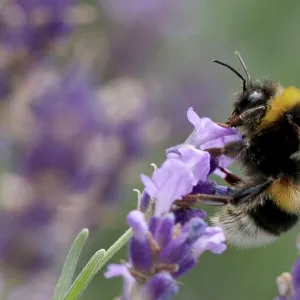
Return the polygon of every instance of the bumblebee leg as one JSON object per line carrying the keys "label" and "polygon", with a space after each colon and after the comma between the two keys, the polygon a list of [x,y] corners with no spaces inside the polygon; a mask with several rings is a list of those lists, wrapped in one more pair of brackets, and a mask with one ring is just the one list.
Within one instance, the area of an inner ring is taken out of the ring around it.
{"label": "bumblebee leg", "polygon": [[200,203],[209,205],[220,206],[228,204],[234,204],[243,203],[257,196],[268,188],[272,183],[274,179],[269,179],[261,184],[246,187],[238,190],[231,195],[222,195],[200,194],[190,195],[186,196],[181,200],[175,201],[175,204],[182,207],[189,207]]}
{"label": "bumblebee leg", "polygon": [[240,183],[244,182],[241,178],[237,176],[225,169],[221,167],[218,167],[222,174],[219,176],[222,178],[230,185],[235,186],[239,184]]}
{"label": "bumblebee leg", "polygon": [[191,206],[196,204],[199,203],[217,206],[224,205],[231,203],[232,197],[230,196],[219,195],[203,194],[194,194],[196,195],[191,195],[185,196],[182,200],[178,200],[174,203],[179,206]]}
{"label": "bumblebee leg", "polygon": [[252,186],[245,187],[238,190],[232,195],[232,202],[235,204],[239,203],[243,203],[251,199],[252,198],[254,198],[264,191],[272,184],[273,180],[274,179],[268,179],[268,180],[261,184],[256,185]]}
{"label": "bumblebee leg", "polygon": [[203,149],[208,152],[209,152],[212,157],[218,157],[222,155],[224,155],[230,158],[232,158],[234,159],[238,157],[246,147],[246,145],[243,140],[239,140],[241,141],[235,141],[227,144],[222,148],[213,148]]}
{"label": "bumblebee leg", "polygon": [[225,124],[229,127],[237,127],[242,125],[249,120],[253,119],[254,118],[258,118],[258,119],[264,115],[266,109],[264,105],[248,109],[244,112],[240,114],[234,113]]}

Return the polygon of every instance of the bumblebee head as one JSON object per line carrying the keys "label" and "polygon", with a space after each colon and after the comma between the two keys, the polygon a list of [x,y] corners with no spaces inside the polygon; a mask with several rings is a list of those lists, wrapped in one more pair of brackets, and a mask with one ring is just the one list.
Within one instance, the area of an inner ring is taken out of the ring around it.
{"label": "bumblebee head", "polygon": [[276,96],[281,88],[278,84],[268,80],[262,81],[258,81],[252,82],[249,73],[239,53],[236,51],[235,53],[240,61],[246,74],[246,78],[242,76],[239,72],[229,65],[218,60],[212,61],[226,67],[236,74],[242,81],[242,91],[238,93],[237,98],[234,104],[232,115],[226,123],[228,126],[233,127],[243,126],[250,129],[258,125],[265,114],[270,101],[272,99]]}

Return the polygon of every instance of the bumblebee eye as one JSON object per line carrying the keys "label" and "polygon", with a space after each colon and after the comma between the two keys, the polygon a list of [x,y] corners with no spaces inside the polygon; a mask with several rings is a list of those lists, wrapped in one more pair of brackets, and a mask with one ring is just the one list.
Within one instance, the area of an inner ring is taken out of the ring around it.
{"label": "bumblebee eye", "polygon": [[263,93],[261,92],[254,91],[254,92],[250,94],[248,100],[249,98],[249,102],[252,102],[250,103],[257,101],[257,100],[261,100],[263,97]]}
{"label": "bumblebee eye", "polygon": [[259,101],[264,99],[264,95],[263,92],[257,91],[255,91],[253,92],[242,98],[242,99],[237,105],[236,109],[238,113],[240,113],[249,108],[255,106],[255,104]]}

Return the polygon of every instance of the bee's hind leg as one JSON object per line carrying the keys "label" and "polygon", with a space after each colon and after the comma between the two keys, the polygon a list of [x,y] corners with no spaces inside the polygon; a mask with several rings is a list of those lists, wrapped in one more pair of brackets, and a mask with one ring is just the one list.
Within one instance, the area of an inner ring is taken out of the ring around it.
{"label": "bee's hind leg", "polygon": [[264,192],[273,182],[274,180],[273,178],[269,178],[264,182],[260,184],[252,185],[253,186],[244,187],[236,191],[232,196],[232,202],[235,204],[247,202],[247,201],[256,197],[260,194]]}
{"label": "bee's hind leg", "polygon": [[243,203],[249,200],[254,198],[267,189],[272,183],[274,179],[271,178],[260,184],[257,184],[240,188],[236,190],[231,190],[229,194],[224,195],[216,194],[218,195],[206,194],[194,194],[183,197],[183,199],[175,201],[175,205],[183,207],[190,207],[199,203],[217,206],[222,206],[222,205]]}

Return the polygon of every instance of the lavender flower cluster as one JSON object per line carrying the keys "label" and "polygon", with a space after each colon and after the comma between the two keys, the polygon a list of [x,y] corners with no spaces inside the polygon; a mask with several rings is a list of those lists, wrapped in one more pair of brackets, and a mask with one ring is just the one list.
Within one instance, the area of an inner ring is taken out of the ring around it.
{"label": "lavender flower cluster", "polygon": [[[200,209],[194,209],[184,201],[187,196],[200,191],[204,193],[213,194],[222,189],[207,178],[220,166],[227,167],[230,161],[223,157],[217,159],[210,157],[209,153],[204,150],[208,147],[221,146],[226,142],[241,139],[240,135],[236,129],[222,127],[207,118],[201,118],[190,108],[187,114],[189,120],[194,126],[194,130],[184,143],[167,150],[167,158],[160,168],[156,169],[151,178],[144,175],[140,176],[146,188],[139,200],[140,210],[133,211],[128,214],[127,221],[134,232],[129,244],[129,262],[119,265],[114,264],[109,266],[105,276],[109,278],[119,276],[124,277],[124,284],[123,299],[147,299],[151,300],[168,299],[178,291],[177,280],[196,265],[201,254],[207,250],[217,254],[222,253],[226,249],[224,233],[220,227],[209,227],[204,220],[206,213]],[[154,214],[148,221],[143,211],[154,201]]]}

